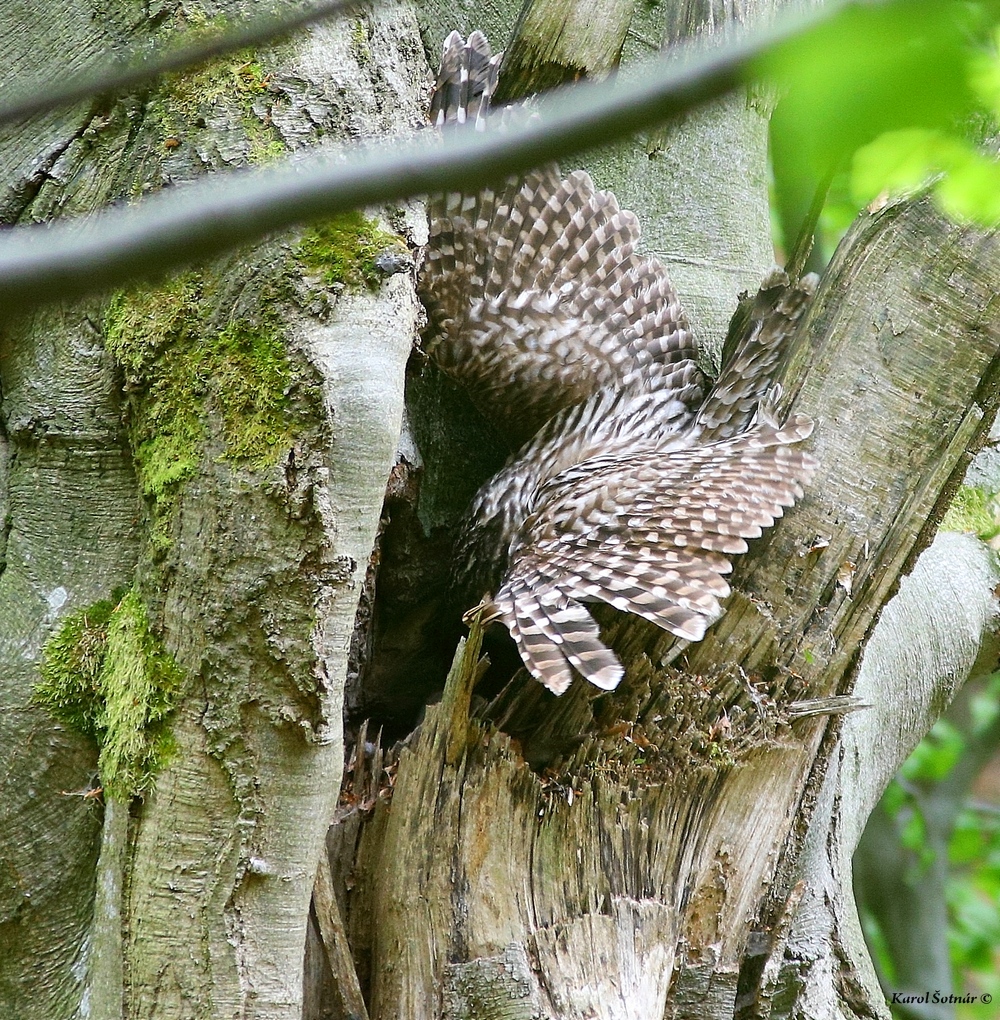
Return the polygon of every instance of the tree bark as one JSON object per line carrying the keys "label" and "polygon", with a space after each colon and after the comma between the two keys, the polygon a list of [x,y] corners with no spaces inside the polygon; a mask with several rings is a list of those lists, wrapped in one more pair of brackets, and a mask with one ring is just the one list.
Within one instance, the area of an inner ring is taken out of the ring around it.
{"label": "tree bark", "polygon": [[[629,669],[620,693],[595,701],[581,686],[557,702],[529,682],[504,693],[470,730],[445,707],[431,708],[419,733],[400,753],[391,798],[360,797],[375,808],[355,845],[358,818],[348,813],[330,836],[337,853],[358,854],[346,901],[349,932],[372,1016],[764,1016],[885,1013],[860,937],[850,892],[849,855],[871,804],[855,803],[850,821],[828,806],[840,769],[827,770],[838,727],[823,741],[828,713],[846,704],[822,699],[849,691],[864,641],[887,599],[930,535],[996,407],[997,322],[989,298],[993,237],[950,226],[923,202],[863,219],[831,268],[803,334],[810,336],[786,377],[787,400],[819,421],[815,446],[824,467],[809,497],[741,564],[727,614],[700,646],[680,650],[654,628],[630,621],[608,621],[607,631]],[[702,236],[722,222],[739,221],[759,256],[741,260],[749,287],[768,263],[765,217],[743,215],[746,208],[763,208],[765,117],[745,103],[710,111],[682,127],[669,189],[680,215],[697,219],[697,250],[737,265],[730,242]],[[972,568],[959,574],[962,597],[978,607],[969,640],[977,642],[994,609],[986,574]],[[716,146],[721,130],[760,171],[733,175]],[[842,850],[833,882],[812,856],[833,831]],[[592,170],[651,228],[621,174]],[[933,639],[928,650],[960,672],[970,664],[961,648]],[[698,153],[728,184],[688,193],[682,179],[705,180]],[[359,751],[353,780],[371,790],[380,776]],[[898,746],[912,746],[930,723],[924,717],[907,719]],[[868,764],[866,782],[880,790],[892,772],[886,758]],[[701,318],[695,288],[671,265],[685,303]],[[940,704],[944,672],[920,662]],[[898,674],[879,693],[879,704],[895,704]],[[733,199],[731,179],[750,184],[750,197]],[[729,308],[702,335],[723,332]]]}
{"label": "tree bark", "polygon": [[[0,825],[0,1001],[19,1017],[299,1016],[309,901],[324,835],[331,855],[314,890],[310,972],[331,1000],[309,999],[306,1014],[363,1015],[378,1017],[750,1017],[886,1015],[861,941],[850,891],[850,854],[887,777],[945,704],[994,615],[994,574],[980,548],[939,541],[875,626],[900,577],[916,560],[997,407],[997,237],[947,223],[922,201],[864,216],[830,268],[785,381],[787,399],[815,418],[822,473],[804,502],[740,565],[728,614],[700,646],[681,648],[653,628],[608,616],[603,627],[629,669],[619,693],[595,699],[580,685],[558,702],[522,677],[470,720],[471,688],[482,672],[476,631],[461,648],[442,701],[395,756],[359,741],[345,807],[328,833],[342,762],[340,709],[351,631],[400,424],[404,363],[418,316],[410,280],[396,275],[370,294],[332,282],[296,237],[278,239],[159,288],[39,313],[7,326],[2,351],[0,650],[5,827]],[[2,141],[0,157],[14,182],[2,206],[8,222],[88,211],[103,203],[296,148],[420,121],[424,70],[411,15],[396,6],[349,25],[319,27],[300,38],[142,97],[50,118]],[[109,788],[102,819],[92,777],[113,782],[93,745],[30,703],[47,643],[69,616],[124,589],[143,599],[154,631],[188,678],[170,726],[174,754],[135,799]],[[675,169],[680,177],[720,158],[704,133],[744,146],[750,199],[719,186],[636,186],[593,172],[658,233],[639,195],[673,196],[701,253],[753,287],[770,257],[759,207],[764,119],[741,99],[686,122]],[[209,354],[229,328],[257,326],[275,310],[281,355],[278,439],[261,439],[260,402],[230,412],[248,363],[197,362],[194,385],[163,374],[172,357]],[[186,475],[153,478],[142,431],[165,391],[198,440],[185,448],[179,426],[156,419]],[[951,578],[950,607],[968,607],[940,633],[930,612],[906,669],[893,662],[923,601],[912,592]],[[673,270],[704,339],[725,319],[683,275],[684,256]],[[875,708],[829,728],[871,633],[858,690]],[[178,312],[155,337],[135,324],[181,292],[198,330]],[[153,26],[106,19],[83,52]],[[418,242],[421,225],[406,210],[386,213],[390,227]],[[715,217],[748,227],[746,245],[716,234]]]}
{"label": "tree bark", "polygon": [[[889,1017],[860,927],[852,885],[852,858],[866,824],[886,785],[968,676],[995,666],[997,605],[994,591],[1000,575],[992,552],[973,536],[941,533],[921,557],[886,608],[866,646],[854,693],[872,708],[848,716],[831,757],[798,864],[798,886],[803,891],[784,946],[776,945],[764,969],[769,975],[761,987],[771,1016],[854,1017],[877,1004],[876,1015]],[[882,874],[878,880],[883,887],[895,878]],[[938,987],[926,973],[923,987]]]}
{"label": "tree bark", "polygon": [[[980,589],[997,578],[996,562],[985,546],[972,535],[939,534],[901,590],[899,600],[906,594],[912,607],[904,621],[894,624],[906,636],[917,613],[927,616],[925,633],[936,634],[935,653],[951,644],[956,649],[943,665],[921,671],[921,679],[941,674],[938,687],[947,695],[955,660],[964,663],[975,651],[981,634],[986,634],[975,663],[959,672],[970,677],[958,690],[944,718],[962,738],[963,752],[945,776],[935,780],[903,781],[912,809],[891,811],[886,796],[874,807],[853,856],[854,891],[867,917],[876,919],[893,969],[892,980],[882,973],[881,986],[917,996],[930,987],[946,996],[955,990],[949,942],[948,887],[952,875],[949,848],[957,820],[967,801],[971,786],[1000,745],[1000,718],[980,729],[973,709],[998,662],[997,634],[988,632],[995,608],[991,598],[976,598],[960,580],[975,571],[985,574]],[[907,846],[900,830],[912,810],[925,827],[922,851]],[[881,632],[893,626],[891,617],[871,644],[865,664],[878,662],[879,647],[888,644]],[[895,720],[885,720],[879,751],[883,756],[899,726]],[[931,1007],[939,1018],[955,1017],[955,1007],[946,1002]],[[935,708],[924,704],[922,711],[931,716]],[[863,667],[859,687],[867,681]],[[887,608],[886,617],[894,610],[895,602]]]}
{"label": "tree bark", "polygon": [[[417,305],[409,275],[370,278],[373,290],[329,279],[298,237],[281,238],[155,288],[37,314],[7,328],[2,357],[4,569],[0,578],[4,780],[3,860],[0,1002],[17,1017],[300,1017],[306,921],[317,861],[336,800],[342,765],[342,691],[356,607],[400,426],[404,367],[416,329]],[[136,97],[41,118],[0,145],[10,185],[4,207],[7,222],[85,214],[106,203],[310,146],[407,129],[422,118],[424,66],[411,12],[395,4],[362,21],[317,26],[274,49],[230,56]],[[161,643],[186,675],[183,695],[168,725],[173,754],[137,801],[108,790],[104,814],[87,789],[98,765],[95,747],[30,703],[45,645],[66,616],[126,588],[139,593]],[[210,8],[121,13],[37,11],[20,35],[6,11],[3,44],[37,58],[102,60],[114,45],[215,30],[257,8],[236,2]],[[398,208],[387,227],[421,238],[422,213]],[[165,307],[170,320],[160,333],[144,335]],[[392,244],[359,219],[353,227]],[[3,66],[24,69],[24,54]],[[61,25],[55,47],[46,32]]]}

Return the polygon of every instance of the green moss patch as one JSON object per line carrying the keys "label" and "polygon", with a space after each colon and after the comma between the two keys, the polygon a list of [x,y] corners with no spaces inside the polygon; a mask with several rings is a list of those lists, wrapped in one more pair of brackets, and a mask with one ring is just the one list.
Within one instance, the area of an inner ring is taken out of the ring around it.
{"label": "green moss patch", "polygon": [[287,394],[292,375],[277,314],[271,307],[274,294],[262,294],[252,316],[244,313],[219,327],[210,322],[215,302],[214,286],[200,274],[188,273],[156,288],[141,288],[114,296],[106,309],[104,327],[106,346],[124,370],[126,389],[130,396],[128,432],[142,492],[152,512],[151,537],[155,554],[169,547],[169,522],[181,486],[196,470],[210,432],[220,438],[226,458],[260,468],[273,463],[294,438]]}
{"label": "green moss patch", "polygon": [[405,251],[405,245],[399,237],[381,230],[376,222],[367,218],[359,211],[350,211],[321,222],[309,230],[296,249],[295,255],[304,268],[320,276],[326,286],[342,285],[347,286],[377,288],[385,277],[376,264],[377,257],[388,249]]}
{"label": "green moss patch", "polygon": [[968,533],[974,533],[984,541],[992,543],[1000,534],[1000,509],[997,505],[997,494],[987,489],[969,486],[960,486],[940,525],[941,530]]}
{"label": "green moss patch", "polygon": [[[286,147],[277,130],[254,111],[255,99],[269,92],[269,75],[255,49],[244,49],[204,63],[194,70],[166,77],[162,96],[151,104],[159,116],[165,137],[183,139],[206,126],[205,121],[216,107],[232,109],[238,116],[249,142],[249,162],[254,163],[268,162],[284,154]],[[224,17],[208,18],[198,12],[188,11],[181,23],[181,29],[172,32],[170,45],[177,46],[180,40],[191,42],[222,36],[233,27]]]}
{"label": "green moss patch", "polygon": [[273,161],[284,155],[287,147],[275,127],[254,112],[254,99],[268,92],[268,77],[263,67],[251,51],[241,51],[233,56],[213,62],[190,74],[174,78],[169,83],[162,112],[164,135],[186,137],[204,125],[203,121],[216,106],[229,106],[237,112],[249,144],[248,159],[251,164],[261,164]]}
{"label": "green moss patch", "polygon": [[257,96],[266,92],[268,84],[267,74],[253,52],[244,50],[218,60],[212,61],[189,73],[173,76],[169,80],[169,94],[177,112],[188,117],[196,117],[203,108],[233,100],[245,107]]}
{"label": "green moss patch", "polygon": [[151,631],[145,606],[135,591],[129,591],[119,602],[102,601],[66,619],[58,632],[45,645],[40,681],[35,688],[34,700],[57,718],[97,742],[100,749],[99,768],[102,785],[109,794],[121,800],[146,792],[173,746],[165,720],[176,705],[184,674]]}
{"label": "green moss patch", "polygon": [[[167,76],[166,81],[169,96],[175,109],[184,116],[195,117],[204,107],[235,99],[248,103],[254,97],[267,91],[268,77],[256,51],[252,49],[243,49],[206,62],[192,70]],[[175,47],[185,43],[190,44],[221,38],[234,28],[232,22],[222,16],[210,17],[197,10],[186,10],[180,16],[170,34],[170,45]]]}

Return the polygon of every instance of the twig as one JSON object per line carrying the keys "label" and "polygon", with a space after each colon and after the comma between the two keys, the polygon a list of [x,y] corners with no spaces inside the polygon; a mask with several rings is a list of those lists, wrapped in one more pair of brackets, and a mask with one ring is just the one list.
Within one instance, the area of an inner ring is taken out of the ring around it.
{"label": "twig", "polygon": [[20,313],[31,306],[105,290],[130,280],[155,278],[295,224],[359,207],[449,189],[474,190],[566,154],[629,135],[680,114],[735,87],[752,76],[757,62],[774,47],[818,23],[828,12],[813,10],[721,48],[679,59],[676,54],[656,62],[629,82],[586,83],[563,90],[539,103],[540,114],[516,131],[471,133],[442,142],[435,137],[386,152],[355,153],[340,162],[317,156],[291,167],[231,174],[151,197],[133,208],[107,210],[85,223],[16,228],[0,235],[0,314]]}

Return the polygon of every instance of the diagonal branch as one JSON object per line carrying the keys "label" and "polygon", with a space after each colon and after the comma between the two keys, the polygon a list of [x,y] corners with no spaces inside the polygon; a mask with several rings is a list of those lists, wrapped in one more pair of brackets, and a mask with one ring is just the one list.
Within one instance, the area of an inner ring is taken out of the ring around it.
{"label": "diagonal branch", "polygon": [[18,313],[29,306],[98,292],[132,279],[156,277],[295,224],[362,206],[453,188],[472,190],[566,154],[629,135],[679,115],[750,80],[761,57],[830,15],[826,9],[784,19],[777,25],[710,52],[687,51],[686,59],[673,53],[630,82],[584,83],[539,102],[540,116],[515,131],[480,134],[440,141],[432,137],[389,151],[356,152],[339,161],[320,155],[281,169],[243,173],[187,187],[183,192],[161,193],[133,208],[109,210],[85,224],[16,228],[5,235],[0,253],[0,314]]}

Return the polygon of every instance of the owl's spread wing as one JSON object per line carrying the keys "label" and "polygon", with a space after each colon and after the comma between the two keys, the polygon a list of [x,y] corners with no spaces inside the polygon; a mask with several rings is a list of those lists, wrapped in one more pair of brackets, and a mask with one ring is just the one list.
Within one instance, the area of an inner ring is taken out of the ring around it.
{"label": "owl's spread wing", "polygon": [[[477,194],[446,193],[429,199],[430,233],[419,286],[432,323],[425,349],[507,433],[522,449],[476,496],[457,538],[456,588],[476,598],[499,584],[490,612],[507,625],[531,674],[559,694],[577,671],[598,687],[611,690],[622,679],[622,665],[604,644],[586,603],[602,602],[643,617],[684,639],[699,640],[720,613],[733,557],[800,496],[816,463],[796,445],[810,434],[812,423],[800,415],[779,426],[768,406],[773,378],[791,349],[787,340],[813,291],[813,279],[794,286],[784,277],[767,280],[706,399],[694,339],[667,273],[657,260],[636,255],[639,222],[581,171],[564,176],[549,166]],[[497,59],[479,32],[464,40],[454,32],[447,40],[431,118],[443,126],[473,121],[478,130],[495,123],[488,108],[497,77]]]}
{"label": "owl's spread wing", "polygon": [[[437,363],[467,388],[478,407],[520,444],[560,409],[581,403],[600,389],[663,384],[672,369],[685,362],[695,366],[696,345],[673,286],[660,262],[634,253],[641,232],[635,214],[621,209],[613,193],[596,189],[585,171],[562,176],[553,164],[506,182],[502,187],[473,194],[453,193],[432,196],[427,204],[431,230],[418,285],[432,324],[424,347]],[[470,101],[468,82],[487,77],[488,53],[453,34],[446,45],[431,118],[445,122],[473,116],[460,103]],[[484,120],[488,97],[479,100],[477,125]]]}
{"label": "owl's spread wing", "polygon": [[[600,601],[640,616],[686,640],[701,640],[708,625],[721,615],[720,600],[730,593],[724,576],[732,570],[729,557],[747,551],[746,539],[758,537],[800,496],[817,463],[796,445],[811,433],[812,421],[795,415],[782,427],[762,421],[734,438],[688,449],[595,459],[568,470],[548,483],[511,554],[510,569],[494,600],[497,613],[512,632],[533,676],[555,691],[564,683],[567,662],[598,687],[612,688],[621,677],[621,666],[600,642],[584,603]],[[585,642],[587,654],[568,654],[578,642]]]}
{"label": "owl's spread wing", "polygon": [[431,233],[420,284],[435,332],[425,347],[444,370],[465,385],[482,411],[523,441],[560,409],[580,403],[601,388],[651,384],[653,376],[687,362],[695,366],[696,346],[676,293],[659,261],[634,254],[640,228],[633,213],[620,209],[614,195],[595,189],[587,173],[576,172],[561,180],[553,170],[511,182],[504,191],[473,196],[446,195],[432,211]]}

